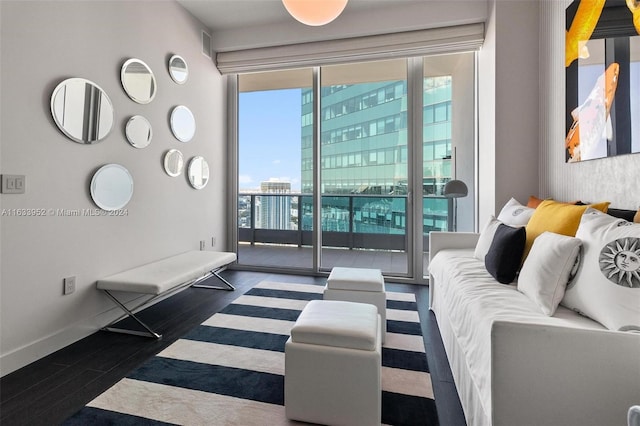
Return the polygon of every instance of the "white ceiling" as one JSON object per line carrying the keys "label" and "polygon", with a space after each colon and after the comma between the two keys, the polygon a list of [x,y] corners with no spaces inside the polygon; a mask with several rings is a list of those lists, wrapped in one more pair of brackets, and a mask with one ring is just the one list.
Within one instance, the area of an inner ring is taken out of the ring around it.
{"label": "white ceiling", "polygon": [[324,26],[312,27],[300,23],[288,14],[281,0],[177,0],[182,6],[204,24],[212,36],[212,49],[216,52],[234,51],[272,46],[281,46],[309,42],[340,39],[474,23],[485,22],[487,15],[487,0],[349,0],[343,13],[334,21]]}
{"label": "white ceiling", "polygon": [[[208,27],[212,32],[224,30],[243,28],[288,22],[293,20],[284,7],[281,0],[177,0],[180,4]],[[349,1],[342,15],[348,16],[365,10],[370,11],[377,9],[402,6],[426,2],[430,0],[349,0]]]}

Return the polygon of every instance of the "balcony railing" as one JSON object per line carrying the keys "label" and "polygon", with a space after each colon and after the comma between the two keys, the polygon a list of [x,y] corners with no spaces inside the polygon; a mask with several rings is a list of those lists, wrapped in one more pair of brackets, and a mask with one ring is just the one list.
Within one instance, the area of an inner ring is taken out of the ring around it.
{"label": "balcony railing", "polygon": [[[406,195],[375,195],[351,194],[347,195],[322,195],[322,247],[346,248],[350,249],[407,250],[406,214],[408,201]],[[297,246],[312,246],[313,216],[313,199],[311,194],[279,193],[240,193],[238,200],[238,211],[239,225],[238,234],[239,242],[255,244],[260,243],[296,245]],[[426,248],[428,233],[433,230],[442,231],[449,230],[452,222],[450,199],[439,196],[424,196],[423,201],[423,233]]]}

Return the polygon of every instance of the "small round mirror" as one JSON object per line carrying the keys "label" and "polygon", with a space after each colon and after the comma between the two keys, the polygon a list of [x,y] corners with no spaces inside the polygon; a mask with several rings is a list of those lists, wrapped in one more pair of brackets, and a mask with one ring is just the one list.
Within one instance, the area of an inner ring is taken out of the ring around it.
{"label": "small round mirror", "polygon": [[184,162],[182,153],[176,149],[172,149],[167,151],[164,157],[164,167],[165,171],[169,176],[174,177],[179,176],[182,172]]}
{"label": "small round mirror", "polygon": [[144,148],[149,145],[152,137],[152,129],[150,124],[146,118],[137,114],[129,119],[126,125],[125,132],[128,141],[134,148]]}
{"label": "small round mirror", "polygon": [[104,139],[109,133],[113,125],[114,111],[111,101],[104,91],[97,84],[82,78],[70,78],[62,82],[54,89],[51,99],[51,110],[54,121],[63,134],[75,142],[86,144],[94,144]]}
{"label": "small round mirror", "polygon": [[173,135],[181,142],[187,142],[191,140],[195,133],[195,119],[189,108],[181,105],[174,108],[171,113],[170,122]]}
{"label": "small round mirror", "polygon": [[196,189],[200,189],[204,188],[207,184],[209,179],[209,168],[208,164],[204,158],[200,156],[196,156],[189,161],[188,171],[188,175],[189,181],[192,187]]}
{"label": "small round mirror", "polygon": [[156,81],[153,73],[146,63],[138,59],[128,59],[123,65],[121,71],[121,82],[125,91],[130,98],[134,101],[141,104],[146,104],[152,101],[156,93]]}
{"label": "small round mirror", "polygon": [[180,84],[184,84],[188,77],[188,67],[185,60],[181,56],[177,55],[173,55],[169,61],[169,71],[170,75],[174,82]]}
{"label": "small round mirror", "polygon": [[118,164],[106,164],[96,171],[91,181],[90,192],[95,204],[103,210],[110,211],[121,209],[130,201],[133,193],[133,178],[126,168]]}

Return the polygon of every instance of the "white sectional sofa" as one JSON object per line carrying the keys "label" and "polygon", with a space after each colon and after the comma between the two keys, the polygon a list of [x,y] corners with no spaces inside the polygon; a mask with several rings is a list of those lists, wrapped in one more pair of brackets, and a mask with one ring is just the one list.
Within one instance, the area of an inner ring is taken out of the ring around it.
{"label": "white sectional sofa", "polygon": [[480,234],[464,233],[431,232],[430,240],[430,308],[435,314],[467,421],[469,426],[524,426],[528,425],[593,426],[625,425],[629,407],[640,403],[640,335],[636,333],[611,331],[599,323],[559,305],[553,317],[545,315],[535,303],[513,285],[500,284],[488,273],[483,262],[474,257],[474,250]]}

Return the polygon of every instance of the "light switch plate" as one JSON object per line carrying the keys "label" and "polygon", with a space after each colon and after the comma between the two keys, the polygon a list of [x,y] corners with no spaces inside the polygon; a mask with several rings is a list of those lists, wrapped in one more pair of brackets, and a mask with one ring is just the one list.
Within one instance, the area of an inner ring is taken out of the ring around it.
{"label": "light switch plate", "polygon": [[21,194],[25,193],[25,175],[10,175],[2,174],[1,177],[1,192],[4,194]]}

